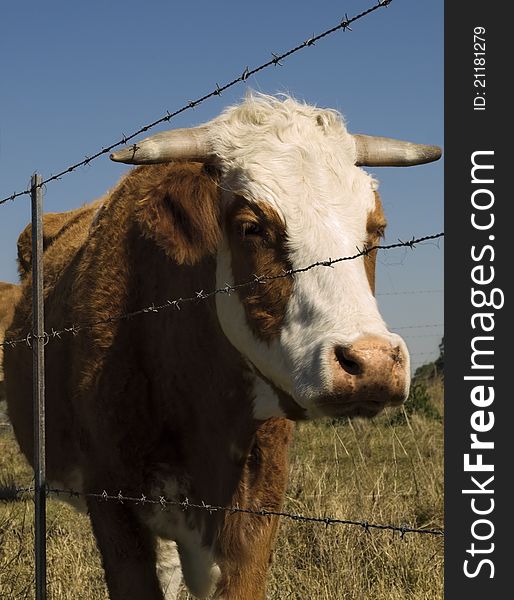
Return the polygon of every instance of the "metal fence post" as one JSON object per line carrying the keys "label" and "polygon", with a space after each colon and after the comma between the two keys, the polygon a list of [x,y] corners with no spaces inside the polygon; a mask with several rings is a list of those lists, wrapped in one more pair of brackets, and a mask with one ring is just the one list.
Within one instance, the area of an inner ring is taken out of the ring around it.
{"label": "metal fence post", "polygon": [[33,405],[34,427],[34,460],[35,494],[35,574],[36,600],[46,600],[46,470],[45,447],[45,413],[44,392],[45,388],[44,371],[44,309],[43,286],[43,239],[42,210],[42,179],[41,175],[33,174],[31,182],[32,227],[32,339],[33,369]]}

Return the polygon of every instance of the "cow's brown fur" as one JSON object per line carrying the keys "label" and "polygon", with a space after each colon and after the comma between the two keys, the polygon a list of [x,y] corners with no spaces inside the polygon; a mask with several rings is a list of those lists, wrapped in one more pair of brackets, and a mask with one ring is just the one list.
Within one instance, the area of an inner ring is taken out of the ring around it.
{"label": "cow's brown fur", "polygon": [[[1,345],[4,341],[4,335],[6,330],[10,324],[14,313],[15,305],[20,295],[20,286],[15,284],[0,282],[0,343]],[[5,399],[4,392],[3,352],[3,346],[0,345],[0,402]]]}
{"label": "cow's brown fur", "polygon": [[[82,219],[84,215],[92,215],[98,208],[101,204],[102,200],[97,201],[74,210],[63,213],[51,213],[44,215],[43,242],[43,249],[45,250],[58,238],[64,235],[66,230],[74,228]],[[21,280],[30,272],[32,265],[32,239],[31,232],[32,228],[29,224],[19,236],[17,245],[18,253],[18,269]]]}
{"label": "cow's brown fur", "polygon": [[[259,422],[252,419],[252,393],[246,363],[221,333],[213,299],[132,319],[97,323],[103,319],[171,298],[192,296],[197,290],[215,289],[215,250],[220,234],[219,189],[200,164],[177,164],[141,167],[130,172],[102,203],[88,206],[62,217],[46,216],[48,240],[44,256],[45,274],[46,329],[58,329],[76,322],[92,323],[75,337],[69,335],[46,346],[47,432],[47,464],[49,479],[71,486],[76,484],[76,466],[81,470],[85,491],[120,490],[130,495],[163,491],[163,481],[172,480],[180,483],[179,495],[195,502],[276,510],[281,507],[287,476],[287,451],[293,424],[284,418]],[[100,503],[90,499],[87,503],[103,558],[111,599],[162,599],[155,572],[155,542],[145,522],[151,507]],[[189,524],[202,530],[206,547],[213,539],[222,575],[217,591],[227,600],[264,599],[266,577],[277,523],[274,518],[190,510],[186,515]],[[21,345],[7,351],[5,361],[9,411],[20,446],[28,459],[32,461],[31,354]],[[25,280],[10,332],[14,338],[30,329],[31,300],[27,231],[20,238],[20,266]]]}
{"label": "cow's brown fur", "polygon": [[[385,229],[387,224],[379,194],[375,192],[375,209],[369,213],[367,221],[367,236],[366,245],[369,249],[378,246],[384,235]],[[375,293],[376,258],[378,250],[374,249],[369,252],[365,257],[365,268],[367,277],[373,294]]]}
{"label": "cow's brown fur", "polygon": [[291,278],[283,276],[285,271],[291,268],[286,247],[287,241],[285,227],[274,209],[263,203],[254,202],[250,203],[240,196],[232,205],[227,215],[227,231],[232,257],[232,269],[235,283],[239,284],[251,281],[255,275],[279,278],[268,280],[265,285],[260,284],[250,287],[240,288],[239,294],[245,310],[247,322],[256,337],[268,341],[279,335],[285,313],[287,302],[291,294],[293,284]]}

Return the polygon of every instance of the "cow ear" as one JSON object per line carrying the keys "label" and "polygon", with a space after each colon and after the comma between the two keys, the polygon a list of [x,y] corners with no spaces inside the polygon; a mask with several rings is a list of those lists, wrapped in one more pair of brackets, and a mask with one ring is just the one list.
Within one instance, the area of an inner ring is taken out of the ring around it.
{"label": "cow ear", "polygon": [[137,202],[136,217],[145,236],[154,240],[166,253],[171,259],[179,264],[194,264],[203,258],[216,252],[221,235],[219,191],[216,180],[216,175],[209,171],[200,163],[177,163],[167,166],[163,176],[156,178],[156,184],[151,188],[143,199]]}

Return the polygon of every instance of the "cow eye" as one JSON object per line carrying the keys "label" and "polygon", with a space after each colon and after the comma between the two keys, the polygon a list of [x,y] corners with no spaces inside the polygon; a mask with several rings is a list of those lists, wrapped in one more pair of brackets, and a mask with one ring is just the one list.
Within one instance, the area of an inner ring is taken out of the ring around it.
{"label": "cow eye", "polygon": [[263,230],[259,224],[252,221],[242,223],[241,228],[241,234],[243,238],[252,237],[259,237],[263,236]]}

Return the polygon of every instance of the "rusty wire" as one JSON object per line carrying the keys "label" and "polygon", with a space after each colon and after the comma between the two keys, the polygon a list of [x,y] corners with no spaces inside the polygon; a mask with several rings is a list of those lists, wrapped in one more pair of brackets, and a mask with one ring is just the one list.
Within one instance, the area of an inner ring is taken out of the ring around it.
{"label": "rusty wire", "polygon": [[[105,490],[99,493],[87,492],[81,492],[71,489],[63,489],[47,487],[47,495],[60,496],[67,496],[71,498],[89,498],[101,501],[111,501],[121,503],[131,503],[139,505],[148,505],[159,506],[164,510],[170,507],[180,508],[183,512],[191,509],[207,511],[212,514],[219,512],[230,514],[246,514],[263,517],[283,517],[297,522],[322,524],[327,527],[333,525],[350,525],[359,526],[369,534],[371,529],[386,530],[399,533],[401,539],[408,533],[413,533],[437,536],[444,536],[444,530],[412,527],[406,524],[397,525],[374,523],[364,520],[343,519],[326,516],[315,516],[299,514],[261,508],[256,510],[237,506],[221,506],[203,502],[199,503],[190,501],[187,497],[182,500],[171,500],[163,496],[155,498],[142,494],[138,497],[125,495],[120,491],[112,495]],[[25,496],[34,494],[34,487],[20,487],[13,484],[10,488],[10,500],[23,500]]]}
{"label": "rusty wire", "polygon": [[[229,294],[251,286],[264,285],[274,280],[289,277],[293,277],[298,274],[307,272],[314,268],[321,267],[333,268],[335,264],[368,255],[375,250],[388,250],[403,247],[408,247],[412,249],[419,243],[444,237],[444,232],[403,241],[399,240],[396,244],[380,245],[365,247],[352,255],[331,259],[321,260],[304,267],[286,270],[276,275],[254,275],[252,280],[242,283],[233,285],[227,284],[220,288],[207,292],[200,290],[190,297],[166,300],[157,305],[155,304],[133,311],[119,315],[113,315],[106,318],[88,322],[79,322],[58,330],[53,329],[49,332],[44,332],[42,337],[46,343],[52,340],[60,340],[64,334],[77,335],[80,331],[93,328],[99,325],[117,322],[145,314],[157,313],[170,308],[180,310],[183,305],[209,299],[219,294]],[[15,339],[6,339],[0,346],[11,348],[21,344],[25,344],[30,347],[32,339],[38,338],[32,331],[23,337]]]}
{"label": "rusty wire", "polygon": [[[222,85],[216,84],[215,88],[210,92],[196,99],[189,102],[173,112],[167,111],[165,115],[146,125],[129,135],[122,135],[121,139],[87,157],[82,160],[43,180],[39,187],[42,187],[49,183],[57,180],[83,166],[87,166],[93,161],[117,147],[125,144],[137,136],[148,131],[158,125],[169,121],[180,114],[197,106],[212,97],[219,96],[226,90],[239,83],[244,82],[250,77],[271,66],[282,66],[281,61],[303,49],[314,46],[316,42],[338,31],[351,31],[350,25],[356,21],[374,12],[378,9],[388,6],[393,0],[379,0],[376,4],[364,11],[352,17],[345,15],[339,24],[319,34],[309,38],[293,48],[281,54],[271,53],[272,59],[252,69],[246,67],[239,76],[229,82]],[[13,194],[0,200],[0,206],[21,196],[30,194],[31,190],[27,189]]]}

